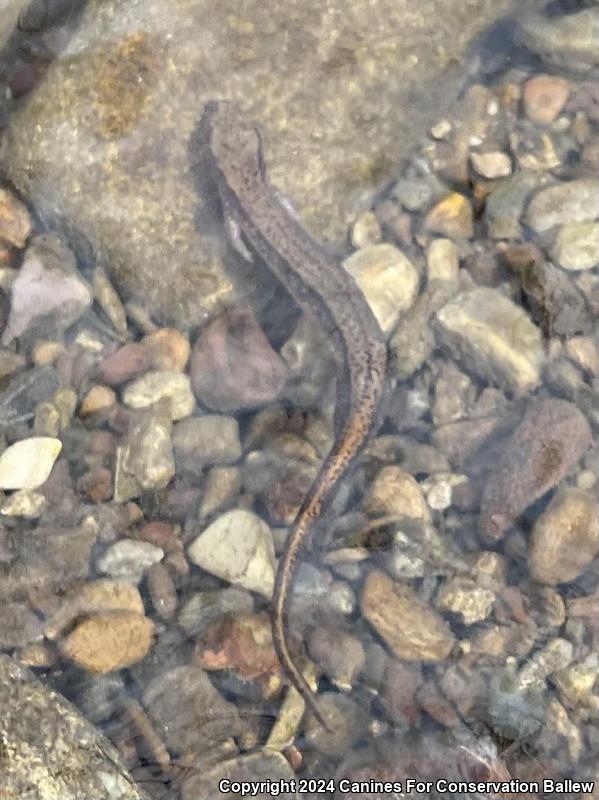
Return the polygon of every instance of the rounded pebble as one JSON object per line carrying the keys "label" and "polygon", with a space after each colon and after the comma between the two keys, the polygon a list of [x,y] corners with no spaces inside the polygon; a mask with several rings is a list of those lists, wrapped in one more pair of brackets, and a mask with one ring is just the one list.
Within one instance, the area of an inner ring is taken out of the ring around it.
{"label": "rounded pebble", "polygon": [[99,572],[105,573],[116,578],[121,578],[135,584],[140,582],[146,570],[150,568],[153,564],[162,560],[164,553],[162,549],[147,542],[130,539],[122,539],[110,546],[96,561],[96,566]]}
{"label": "rounded pebble", "polygon": [[91,387],[85,396],[81,404],[79,412],[80,416],[84,417],[94,413],[112,408],[116,401],[115,391],[108,387],[97,385]]}
{"label": "rounded pebble", "polygon": [[48,478],[55,462],[62,449],[62,444],[59,439],[48,437],[33,437],[17,442],[6,449],[0,457],[0,489],[35,489],[41,486]]}
{"label": "rounded pebble", "polygon": [[391,244],[385,244],[367,246],[355,252],[344,261],[344,267],[355,279],[367,300],[384,333],[389,333],[395,325],[400,315],[410,307],[414,301],[418,290],[419,277],[417,270],[403,253]]}
{"label": "rounded pebble", "polygon": [[40,517],[45,510],[48,504],[46,498],[43,494],[25,489],[17,491],[5,500],[0,510],[0,513],[5,516],[11,516],[29,519],[34,519]]}
{"label": "rounded pebble", "polygon": [[143,615],[128,611],[114,611],[94,615],[80,623],[59,645],[64,656],[91,673],[108,673],[131,666],[144,658],[151,647],[154,633],[154,623]]}
{"label": "rounded pebble", "polygon": [[483,177],[490,179],[494,179],[510,175],[512,171],[512,166],[510,157],[506,153],[499,151],[493,151],[489,152],[475,152],[471,153],[471,162],[477,173]]}
{"label": "rounded pebble", "polygon": [[424,223],[427,230],[443,234],[451,238],[471,238],[474,233],[472,208],[468,199],[462,194],[454,192],[446,196],[428,211]]}
{"label": "rounded pebble", "polygon": [[562,183],[543,189],[536,194],[531,201],[527,213],[527,222],[534,231],[541,233],[556,226],[571,223],[593,221],[599,219],[599,179],[588,177]]}
{"label": "rounded pebble", "polygon": [[528,560],[531,575],[540,582],[551,585],[570,582],[576,579],[595,557],[599,551],[599,507],[594,496],[579,489],[569,488],[558,492],[535,523],[531,539]]}
{"label": "rounded pebble", "polygon": [[409,585],[393,581],[382,571],[374,570],[368,574],[363,589],[361,600],[362,611],[366,619],[384,640],[395,655],[402,660],[435,662],[445,660],[453,649],[455,638],[448,625],[436,611],[422,601]]}
{"label": "rounded pebble", "polygon": [[274,586],[274,572],[275,560],[272,533],[268,525],[254,513],[241,509],[234,509],[220,516],[197,537],[188,548],[189,559],[195,564],[208,572],[234,584],[270,597]]}
{"label": "rounded pebble", "polygon": [[191,415],[195,407],[195,398],[192,391],[189,377],[180,372],[169,370],[154,370],[147,373],[127,386],[123,393],[123,402],[128,406],[136,409],[145,408],[164,398],[169,398],[171,410],[172,420],[179,420]]}
{"label": "rounded pebble", "polygon": [[553,249],[554,260],[564,269],[576,271],[591,270],[599,264],[599,222],[579,222],[565,225],[560,228]]}
{"label": "rounded pebble", "polygon": [[190,346],[188,338],[178,330],[171,328],[162,328],[146,335],[141,341],[141,345],[147,352],[150,366],[157,370],[183,372],[190,356]]}
{"label": "rounded pebble", "polygon": [[568,81],[555,75],[540,74],[531,78],[525,83],[523,93],[523,103],[525,112],[529,119],[538,124],[547,125],[555,120],[567,102],[570,89]]}

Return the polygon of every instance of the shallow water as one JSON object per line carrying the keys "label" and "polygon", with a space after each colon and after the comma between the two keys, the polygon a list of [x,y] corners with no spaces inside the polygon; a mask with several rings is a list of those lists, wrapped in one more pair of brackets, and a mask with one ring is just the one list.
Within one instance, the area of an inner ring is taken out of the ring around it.
{"label": "shallow water", "polygon": [[[111,3],[37,3],[4,49],[5,114],[2,155],[6,192],[0,196],[0,425],[0,598],[0,650],[70,700],[115,746],[104,761],[129,772],[143,796],[171,800],[242,795],[262,797],[596,797],[597,787],[599,513],[596,433],[599,422],[599,4],[591,2],[532,3],[514,15],[481,2],[478,17],[458,4],[401,8],[385,1],[326,10],[173,2],[168,8],[133,1],[114,11]],[[301,269],[329,263],[352,274],[388,341],[386,395],[379,427],[344,478],[300,556],[288,629],[291,648],[332,730],[323,729],[283,673],[271,641],[270,610],[275,572],[298,511],[335,439],[334,415],[348,384],[336,383],[335,332],[322,333],[322,309],[311,294],[305,304],[251,235],[262,201],[256,197],[233,227],[209,173],[197,120],[205,101],[230,97],[261,132],[267,171],[283,210],[266,234],[278,251],[293,255],[293,227],[302,224],[319,243],[302,250]],[[5,662],[0,695],[15,703],[1,726],[9,757],[0,796],[42,798],[44,751],[77,754],[82,734],[58,733],[59,746],[47,747],[44,712],[26,714]],[[98,797],[140,797],[110,787],[84,749],[85,779],[72,764],[52,768],[52,797],[79,797],[74,787]]]}

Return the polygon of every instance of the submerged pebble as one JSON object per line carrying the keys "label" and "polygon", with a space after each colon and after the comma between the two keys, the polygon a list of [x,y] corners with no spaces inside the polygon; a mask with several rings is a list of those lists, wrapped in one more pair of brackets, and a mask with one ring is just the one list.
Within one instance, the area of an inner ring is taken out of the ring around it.
{"label": "submerged pebble", "polygon": [[193,349],[191,360],[191,379],[195,395],[201,404],[215,411],[226,412],[242,409],[260,407],[276,400],[282,392],[289,372],[284,361],[273,348],[253,315],[249,311],[239,310],[220,316],[203,329]]}
{"label": "submerged pebble", "polygon": [[66,328],[82,316],[92,302],[91,289],[76,270],[74,255],[63,241],[56,235],[49,234],[35,238],[26,252],[24,261],[12,288],[10,313],[7,325],[2,335],[2,342],[5,346],[27,331],[49,319],[60,330]]}
{"label": "submerged pebble", "polygon": [[591,444],[591,431],[588,421],[575,404],[558,399],[542,399],[531,402],[520,423],[505,445],[499,461],[488,478],[482,493],[479,527],[484,537],[491,540],[498,540],[518,517],[536,500],[558,484],[576,464]]}
{"label": "submerged pebble", "polygon": [[49,476],[53,466],[61,451],[62,445],[61,441],[55,438],[47,437],[32,437],[15,443],[5,450],[0,457],[0,489],[35,489],[41,486]]}
{"label": "submerged pebble", "polygon": [[367,300],[384,333],[388,334],[394,327],[400,315],[411,306],[417,294],[419,279],[417,270],[401,251],[389,244],[378,244],[365,247],[355,252],[343,262],[344,267],[355,279]]}
{"label": "submerged pebble", "polygon": [[559,265],[565,269],[575,271],[579,271],[592,269],[599,264],[599,222],[576,222],[561,226],[559,230],[553,250],[554,258]]}
{"label": "submerged pebble", "polygon": [[189,377],[180,372],[169,370],[153,370],[129,384],[123,392],[123,402],[128,406],[135,409],[145,408],[164,398],[169,398],[172,420],[179,420],[191,415],[195,407],[195,399],[192,391]]}
{"label": "submerged pebble", "polygon": [[254,513],[241,509],[234,509],[220,516],[199,535],[188,547],[188,554],[191,561],[211,573],[233,584],[270,597],[274,584],[274,550],[271,530],[267,524]]}
{"label": "submerged pebble", "polygon": [[144,574],[153,564],[161,561],[164,555],[163,550],[147,542],[130,539],[123,539],[111,545],[97,560],[96,565],[98,570],[115,578],[123,579],[135,584],[140,582]]}
{"label": "submerged pebble", "polygon": [[599,551],[599,507],[595,498],[589,493],[573,488],[565,488],[556,494],[545,510],[536,521],[533,529],[528,557],[528,561],[531,574],[535,579],[543,583],[553,585],[570,582],[576,579],[595,557]]}
{"label": "submerged pebble", "polygon": [[20,249],[24,247],[27,240],[32,230],[32,221],[29,212],[22,202],[18,200],[14,194],[3,187],[0,191],[0,240]]}
{"label": "submerged pebble", "polygon": [[531,78],[524,84],[523,93],[523,101],[525,113],[535,123],[547,125],[554,121],[565,105],[568,99],[570,89],[568,81],[558,76],[540,74]]}
{"label": "submerged pebble", "polygon": [[425,218],[425,229],[454,238],[471,238],[474,232],[472,207],[468,199],[460,193],[454,192],[445,197],[430,209]]}
{"label": "submerged pebble", "polygon": [[436,662],[445,660],[453,648],[455,639],[448,625],[439,614],[420,599],[415,591],[407,584],[395,582],[381,571],[371,571],[367,577],[361,597],[361,606],[364,616],[383,639],[397,658],[408,661],[423,661]]}
{"label": "submerged pebble", "polygon": [[437,315],[440,331],[440,338],[460,360],[482,377],[524,395],[539,384],[544,356],[540,332],[531,321],[525,311],[496,290],[480,287],[460,294],[441,309]]}
{"label": "submerged pebble", "polygon": [[591,221],[599,219],[599,179],[588,177],[566,182],[543,189],[536,194],[531,201],[526,214],[526,220],[532,229],[538,233],[542,233],[558,225]]}
{"label": "submerged pebble", "polygon": [[148,618],[138,613],[127,611],[113,611],[95,614],[81,622],[60,643],[62,654],[84,670],[94,673],[106,674],[130,666],[143,659],[150,648],[154,631],[154,625]]}

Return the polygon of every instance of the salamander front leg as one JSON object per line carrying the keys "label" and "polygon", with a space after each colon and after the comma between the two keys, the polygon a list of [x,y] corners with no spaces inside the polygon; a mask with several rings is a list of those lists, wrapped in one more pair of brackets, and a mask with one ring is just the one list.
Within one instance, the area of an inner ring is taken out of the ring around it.
{"label": "salamander front leg", "polygon": [[243,241],[242,232],[240,227],[236,220],[231,217],[227,217],[226,223],[228,238],[232,246],[242,257],[246,261],[252,263],[254,259],[251,253]]}

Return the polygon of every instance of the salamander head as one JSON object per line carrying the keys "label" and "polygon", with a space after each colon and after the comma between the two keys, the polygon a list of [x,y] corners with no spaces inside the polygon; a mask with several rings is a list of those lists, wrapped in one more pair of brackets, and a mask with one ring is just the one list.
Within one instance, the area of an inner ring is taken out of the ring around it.
{"label": "salamander head", "polygon": [[241,178],[247,181],[264,179],[264,169],[261,138],[255,125],[250,122],[236,105],[227,101],[211,101],[205,106],[200,125],[200,132],[218,169],[222,172],[229,185],[234,188]]}

